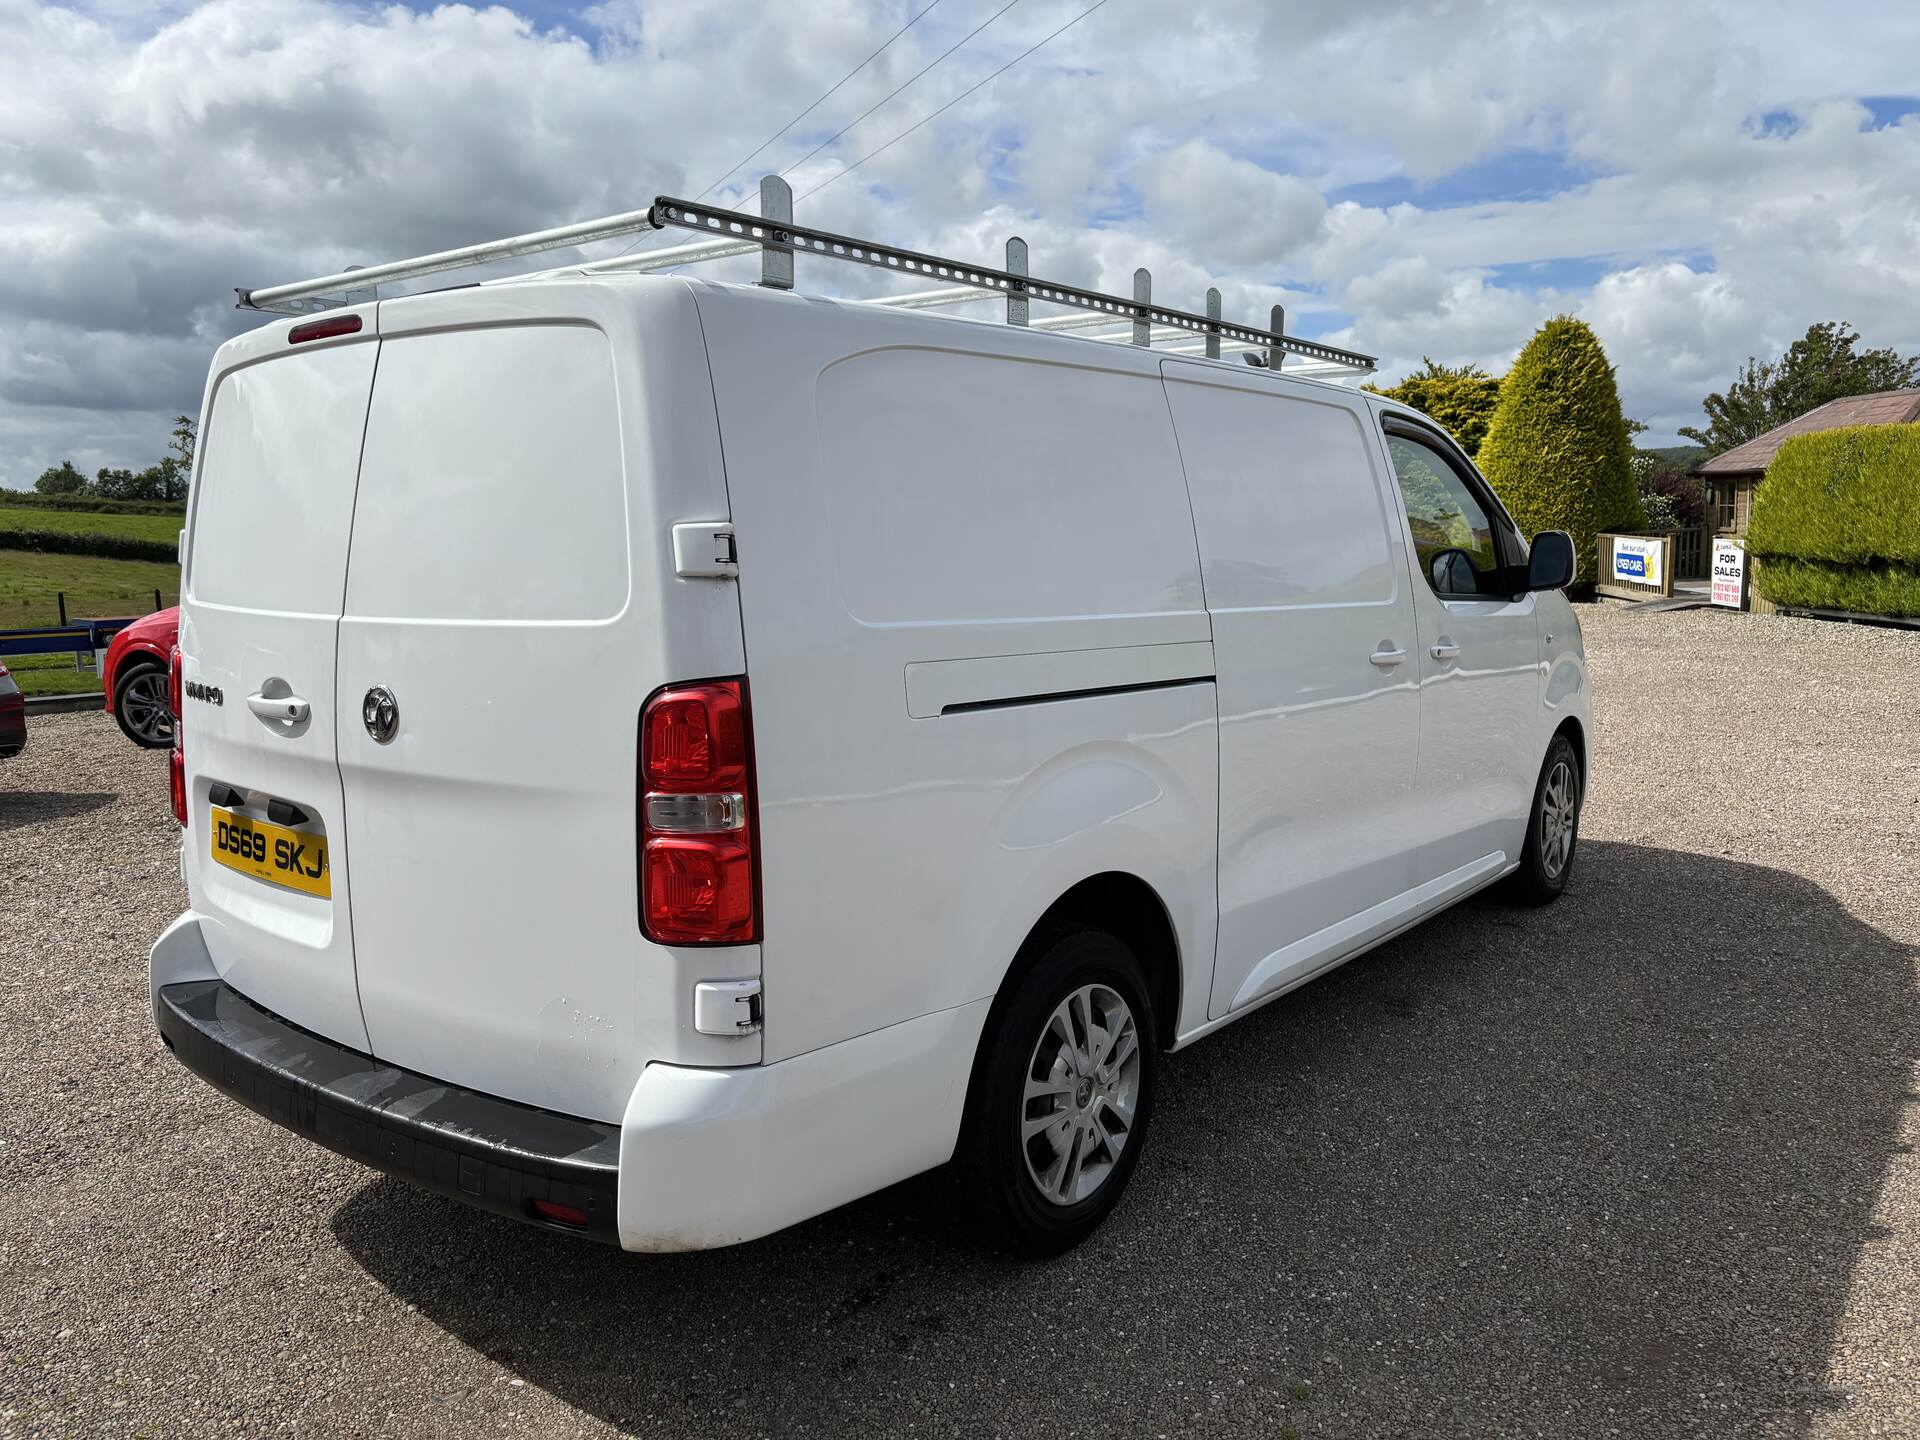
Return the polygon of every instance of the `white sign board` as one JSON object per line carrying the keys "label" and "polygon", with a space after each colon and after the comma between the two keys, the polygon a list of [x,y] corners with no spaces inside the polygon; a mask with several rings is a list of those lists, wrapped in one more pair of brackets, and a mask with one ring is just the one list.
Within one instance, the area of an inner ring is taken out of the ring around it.
{"label": "white sign board", "polygon": [[1613,541],[1613,576],[1614,580],[1659,587],[1662,583],[1662,569],[1665,540],[1639,537],[1616,537]]}
{"label": "white sign board", "polygon": [[1745,558],[1743,545],[1735,539],[1716,538],[1713,542],[1711,572],[1710,597],[1712,604],[1739,609],[1744,607]]}

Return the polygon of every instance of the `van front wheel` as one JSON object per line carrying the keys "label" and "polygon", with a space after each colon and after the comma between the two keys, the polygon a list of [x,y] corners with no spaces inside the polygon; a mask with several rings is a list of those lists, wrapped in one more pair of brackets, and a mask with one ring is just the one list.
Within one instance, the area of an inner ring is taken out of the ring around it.
{"label": "van front wheel", "polygon": [[1556,735],[1548,750],[1537,785],[1520,864],[1511,881],[1512,897],[1524,904],[1542,905],[1560,896],[1567,883],[1574,859],[1582,799],[1582,778],[1578,756],[1565,735]]}
{"label": "van front wheel", "polygon": [[1138,960],[1117,938],[1098,930],[1073,926],[1041,939],[1042,952],[999,1007],[977,1064],[959,1156],[961,1173],[995,1241],[1011,1250],[1033,1255],[1059,1254],[1090,1234],[1118,1201],[1144,1143],[1151,1112],[1157,1055],[1152,1004]]}

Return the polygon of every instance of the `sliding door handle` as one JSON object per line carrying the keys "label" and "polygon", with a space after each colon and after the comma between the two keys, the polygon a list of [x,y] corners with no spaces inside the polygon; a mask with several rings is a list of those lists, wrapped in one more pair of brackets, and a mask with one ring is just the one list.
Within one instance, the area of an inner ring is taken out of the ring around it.
{"label": "sliding door handle", "polygon": [[1392,668],[1402,663],[1406,657],[1406,651],[1398,648],[1381,648],[1373,652],[1369,658],[1373,665],[1382,669]]}

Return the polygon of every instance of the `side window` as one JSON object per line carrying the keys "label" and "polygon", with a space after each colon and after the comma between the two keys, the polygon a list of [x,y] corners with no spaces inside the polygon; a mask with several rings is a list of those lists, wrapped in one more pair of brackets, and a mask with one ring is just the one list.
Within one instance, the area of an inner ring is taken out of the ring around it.
{"label": "side window", "polygon": [[1443,456],[1426,444],[1398,435],[1388,435],[1388,446],[1405,504],[1418,566],[1436,593],[1444,598],[1504,597],[1509,589],[1493,518]]}

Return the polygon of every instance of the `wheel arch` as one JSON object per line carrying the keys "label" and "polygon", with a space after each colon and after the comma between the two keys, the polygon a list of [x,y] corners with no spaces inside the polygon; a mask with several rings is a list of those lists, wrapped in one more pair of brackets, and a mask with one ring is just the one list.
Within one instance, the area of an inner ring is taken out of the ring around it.
{"label": "wheel arch", "polygon": [[114,692],[123,676],[131,669],[152,664],[164,670],[168,662],[167,654],[143,642],[131,642],[122,653],[111,658],[102,677],[102,687],[108,707],[113,704]]}
{"label": "wheel arch", "polygon": [[1566,735],[1575,752],[1580,771],[1580,783],[1584,787],[1589,771],[1586,730],[1577,716],[1569,715],[1555,728],[1554,737]]}
{"label": "wheel arch", "polygon": [[1165,901],[1150,883],[1131,872],[1114,870],[1087,876],[1060,894],[1030,928],[1001,979],[987,1025],[991,1026],[1018,979],[1038,960],[1048,936],[1063,927],[1082,926],[1106,932],[1127,945],[1143,966],[1155,1012],[1155,1038],[1162,1050],[1173,1047],[1183,992],[1179,937]]}

